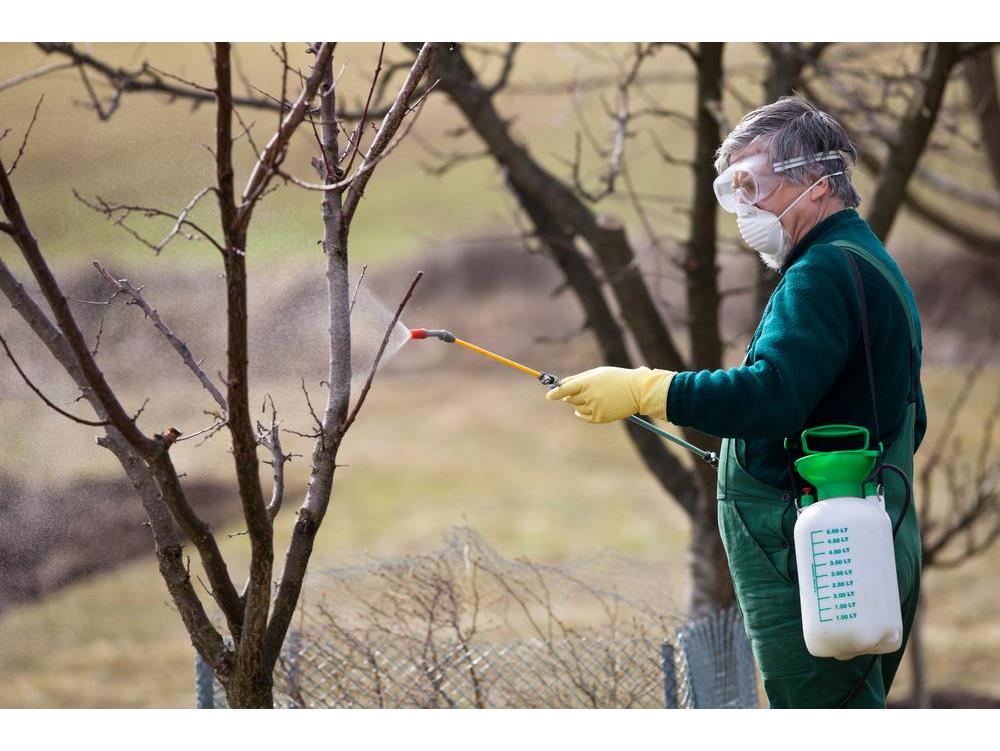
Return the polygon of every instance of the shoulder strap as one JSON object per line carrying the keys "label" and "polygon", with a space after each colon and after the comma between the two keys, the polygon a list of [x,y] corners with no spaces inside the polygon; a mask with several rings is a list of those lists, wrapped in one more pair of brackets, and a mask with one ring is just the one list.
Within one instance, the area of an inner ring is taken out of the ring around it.
{"label": "shoulder strap", "polygon": [[[910,392],[908,398],[908,402],[916,402],[918,398],[918,385],[916,359],[918,345],[915,322],[906,297],[899,282],[889,269],[873,252],[852,242],[844,240],[836,240],[831,243],[868,261],[886,280],[895,293],[904,311],[910,335]],[[857,267],[850,255],[847,254],[856,275],[856,280],[860,277]],[[864,300],[863,285],[858,290],[862,301],[862,311],[864,311]]]}
{"label": "shoulder strap", "polygon": [[876,443],[881,442],[881,436],[878,418],[875,384],[874,380],[867,312],[866,297],[860,272],[856,262],[850,252],[843,250],[845,255],[851,267],[859,298],[861,327],[872,406],[876,437]]}

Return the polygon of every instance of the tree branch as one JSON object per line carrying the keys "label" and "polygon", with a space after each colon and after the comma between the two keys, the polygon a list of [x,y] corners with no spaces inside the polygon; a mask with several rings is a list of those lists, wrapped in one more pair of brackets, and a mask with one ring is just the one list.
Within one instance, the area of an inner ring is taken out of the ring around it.
{"label": "tree branch", "polygon": [[[631,368],[636,365],[629,356],[622,325],[615,317],[590,266],[576,249],[572,235],[559,225],[552,213],[543,203],[533,196],[519,195],[521,204],[537,230],[537,237],[546,247],[576,296],[584,312],[586,328],[590,328],[600,349],[603,363],[617,367]],[[649,431],[626,420],[623,425],[629,437],[645,464],[664,490],[672,495],[689,516],[694,516],[699,496],[699,490],[692,473],[687,471],[677,457],[665,448],[662,441]]]}
{"label": "tree branch", "polygon": [[382,153],[388,150],[409,109],[409,102],[432,61],[437,45],[431,42],[425,42],[421,48],[397,96],[381,124],[344,201],[343,214],[346,224],[350,225],[355,211],[364,193],[366,185],[372,174],[372,168],[366,166],[380,159]]}
{"label": "tree branch", "polygon": [[[271,499],[267,507],[268,520],[273,524],[283,502],[284,490],[284,463],[291,460],[292,454],[285,455],[282,450],[280,439],[279,425],[275,405],[269,393],[267,399],[271,405],[272,414],[270,428],[266,429],[259,421],[257,424],[258,440],[261,445],[269,449],[272,454],[273,485]],[[266,406],[266,402],[262,407],[262,413]]]}
{"label": "tree branch", "polygon": [[514,60],[521,43],[519,42],[513,42],[508,45],[508,48],[504,55],[504,63],[500,73],[496,82],[487,89],[490,96],[494,96],[506,87],[513,69]]}
{"label": "tree branch", "polygon": [[[346,415],[350,396],[350,309],[347,270],[347,225],[343,219],[341,192],[333,190],[325,192],[321,208],[324,230],[323,248],[327,261],[330,349],[327,410],[321,423],[310,405],[310,411],[318,425],[306,498],[301,506],[286,553],[285,562],[264,644],[266,664],[273,666],[276,662],[299,596],[315,537],[329,501],[337,453],[336,428]],[[328,61],[323,70],[320,98],[322,159],[317,161],[324,182],[335,177],[339,152],[336,98],[332,63]]]}
{"label": "tree branch", "polygon": [[673,370],[687,369],[641,275],[622,223],[614,217],[596,214],[565,185],[542,168],[520,144],[516,142],[458,49],[439,53],[435,65],[435,72],[441,80],[441,86],[490,150],[498,163],[504,167],[508,179],[517,194],[535,196],[549,207],[559,223],[582,237],[596,254],[643,356],[648,361]]}
{"label": "tree branch", "polygon": [[0,204],[13,230],[12,235],[40,287],[90,387],[107,412],[110,420],[140,454],[147,456],[155,449],[156,443],[142,433],[119,402],[92,355],[63,294],[24,218],[3,164],[0,159]]}
{"label": "tree branch", "polygon": [[76,63],[72,61],[67,62],[55,63],[41,66],[30,71],[27,71],[0,82],[0,92],[15,87],[20,84],[49,74],[50,73],[75,67]]}
{"label": "tree branch", "polygon": [[978,52],[964,61],[964,71],[971,98],[972,108],[977,117],[982,142],[986,152],[993,177],[994,186],[1000,191],[1000,105],[993,51],[991,47]]}
{"label": "tree branch", "polygon": [[98,427],[110,425],[111,421],[90,421],[79,418],[61,409],[47,398],[42,392],[27,376],[17,362],[9,348],[6,341],[2,335],[0,335],[0,343],[17,372],[33,392],[34,391],[45,404],[61,415],[68,418],[73,421],[86,426]]}
{"label": "tree branch", "polygon": [[279,128],[266,145],[253,168],[242,193],[235,226],[244,232],[257,201],[264,192],[284,158],[289,141],[305,117],[311,102],[315,96],[320,84],[322,71],[327,61],[332,58],[335,44],[327,42],[322,44],[316,52],[316,61],[312,72],[305,82],[297,100],[293,103]]}
{"label": "tree branch", "polygon": [[867,220],[873,232],[885,242],[900,207],[905,199],[909,180],[926,145],[937,116],[949,75],[955,62],[959,45],[952,43],[930,43],[925,48],[919,84],[909,106],[900,123],[898,140],[888,152],[888,157],[879,175]]}
{"label": "tree branch", "polygon": [[[95,196],[96,203],[87,200],[74,189],[73,194],[78,201],[92,210],[103,215],[158,255],[163,248],[177,235],[183,235],[187,240],[196,241],[202,237],[206,239],[222,253],[226,252],[225,247],[197,224],[186,218],[188,213],[206,192],[216,188],[207,188],[197,194],[179,215],[158,208],[126,204],[112,204],[99,196]],[[159,242],[153,243],[124,222],[134,213],[142,214],[145,218],[163,217],[175,220],[174,228]],[[180,231],[183,226],[189,227],[199,234],[185,235]]]}
{"label": "tree branch", "polygon": [[[197,650],[223,676],[227,668],[227,652],[221,636],[210,622],[192,586],[181,559],[181,544],[173,518],[161,490],[143,458],[112,424],[105,427],[106,437],[97,438],[98,444],[110,450],[116,457],[139,495],[148,519],[156,548],[160,571]],[[100,418],[107,419],[107,413],[89,385],[85,376],[63,333],[50,320],[0,259],[0,287],[12,306],[74,381]]]}
{"label": "tree branch", "polygon": [[226,401],[215,385],[196,362],[187,345],[172,332],[159,315],[156,309],[149,305],[141,295],[141,290],[136,288],[126,279],[117,279],[95,259],[92,263],[102,277],[116,290],[129,296],[134,304],[138,306],[164,336],[181,357],[184,362],[195,375],[223,411],[227,411]]}
{"label": "tree branch", "polygon": [[7,172],[8,175],[13,174],[17,167],[25,151],[32,130],[36,122],[39,110],[44,99],[44,93],[39,99],[35,107],[30,121],[23,138],[17,154],[13,163]]}
{"label": "tree branch", "polygon": [[236,644],[236,671],[243,679],[255,683],[269,675],[261,660],[261,646],[268,616],[273,556],[273,530],[267,515],[258,469],[257,442],[249,415],[247,321],[247,287],[245,257],[246,224],[240,222],[234,195],[234,175],[232,157],[232,128],[233,106],[229,44],[215,43],[215,63],[217,108],[216,125],[216,168],[221,222],[226,242],[224,256],[227,302],[227,385],[228,425],[231,437],[233,458],[244,516],[250,537],[251,557],[245,602],[241,602],[241,637]]}
{"label": "tree branch", "polygon": [[[904,204],[908,210],[944,232],[951,235],[960,241],[970,250],[986,257],[993,258],[1000,256],[1000,236],[991,236],[968,227],[958,222],[947,212],[933,208],[915,195],[908,187],[904,199]],[[858,160],[874,174],[880,174],[883,169],[883,163],[872,151],[866,148],[855,132],[845,124],[847,130],[858,151]],[[803,90],[816,105],[825,111],[836,112],[835,108],[824,102],[817,92],[808,85],[803,84]]]}
{"label": "tree branch", "polygon": [[379,364],[385,351],[386,347],[406,305],[412,296],[416,286],[424,273],[420,270],[415,276],[389,324],[387,328],[357,402],[339,431],[343,435],[350,428],[364,403],[373,381]]}
{"label": "tree branch", "polygon": [[[348,272],[348,247],[349,225],[341,190],[325,190],[322,208],[324,231],[323,247],[327,262],[330,351],[327,404],[314,446],[307,494],[298,512],[267,631],[265,651],[267,665],[275,664],[299,596],[315,538],[329,504],[337,456],[348,414],[351,381],[350,322],[351,293]],[[315,161],[325,183],[336,176],[329,173],[330,165],[338,173],[339,137],[336,94],[331,63],[324,71],[320,105],[322,130],[321,143],[323,158]],[[415,62],[408,79],[369,151],[366,161],[378,156],[401,122],[403,113],[393,110],[401,101],[404,108],[409,97],[409,82],[419,80],[422,74]]]}
{"label": "tree branch", "polygon": [[[385,43],[383,42],[380,47],[378,60],[374,73],[362,116],[355,129],[355,133],[352,137],[353,147],[347,166],[343,170],[344,174],[349,174],[353,165],[355,158],[359,152],[365,126],[368,120],[368,116],[374,92],[382,67],[385,48]],[[348,149],[352,145],[349,140]]]}
{"label": "tree branch", "polygon": [[[81,50],[71,43],[37,43],[38,48],[47,54],[57,54],[69,58],[69,62],[54,64],[6,81],[0,84],[0,90],[13,87],[28,80],[70,67],[76,67],[98,73],[115,92],[115,98],[120,99],[123,94],[135,92],[167,95],[170,101],[183,100],[191,101],[196,106],[215,101],[214,91],[194,86],[172,84],[164,80],[157,70],[145,62],[137,71],[113,66]],[[281,101],[267,95],[259,97],[237,96],[232,99],[234,105],[247,108],[280,112],[284,109]],[[342,119],[351,121],[359,119],[363,114],[359,111],[344,110],[341,114]],[[369,112],[369,117],[383,117],[388,110],[380,109]],[[103,119],[108,119],[116,107],[109,112],[102,113]]]}

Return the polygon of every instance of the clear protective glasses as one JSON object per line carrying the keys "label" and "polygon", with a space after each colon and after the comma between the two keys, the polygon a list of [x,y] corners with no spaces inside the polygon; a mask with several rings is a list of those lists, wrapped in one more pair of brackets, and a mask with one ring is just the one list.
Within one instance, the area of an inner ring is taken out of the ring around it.
{"label": "clear protective glasses", "polygon": [[725,211],[735,214],[738,204],[755,205],[760,201],[765,199],[777,189],[782,179],[781,172],[796,167],[802,166],[810,162],[845,158],[838,150],[814,153],[811,157],[799,157],[771,164],[767,152],[753,154],[731,165],[715,179],[713,186],[718,202]]}

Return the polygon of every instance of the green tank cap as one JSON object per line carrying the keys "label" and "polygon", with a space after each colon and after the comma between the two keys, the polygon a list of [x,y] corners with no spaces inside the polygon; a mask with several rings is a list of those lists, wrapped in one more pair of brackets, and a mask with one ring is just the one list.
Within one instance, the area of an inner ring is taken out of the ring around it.
{"label": "green tank cap", "polygon": [[[819,501],[837,497],[861,497],[863,492],[862,486],[874,467],[879,454],[878,450],[867,450],[869,442],[868,431],[864,428],[846,425],[817,426],[803,431],[801,440],[805,456],[795,461],[796,471],[812,486],[816,488],[816,495]],[[841,439],[854,438],[863,439],[861,449],[834,451],[823,451],[808,445],[807,441],[809,437],[829,439],[834,438]]]}

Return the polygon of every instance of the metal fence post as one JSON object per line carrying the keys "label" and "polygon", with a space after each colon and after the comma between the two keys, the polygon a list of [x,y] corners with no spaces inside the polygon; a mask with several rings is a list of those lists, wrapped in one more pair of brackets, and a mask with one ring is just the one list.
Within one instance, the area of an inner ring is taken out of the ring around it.
{"label": "metal fence post", "polygon": [[196,652],[195,659],[196,687],[196,708],[201,709],[215,709],[214,694],[214,676],[210,666],[201,656]]}
{"label": "metal fence post", "polygon": [[664,641],[661,646],[661,664],[663,676],[664,700],[664,706],[668,709],[674,709],[678,708],[676,677],[675,654],[673,645],[669,641]]}
{"label": "metal fence post", "polygon": [[300,674],[300,662],[299,657],[302,646],[302,635],[300,631],[294,629],[289,631],[285,644],[285,656],[287,664],[287,676],[290,688],[290,697],[294,697],[289,701],[289,708],[297,708],[294,698],[300,695],[300,688],[299,684]]}

